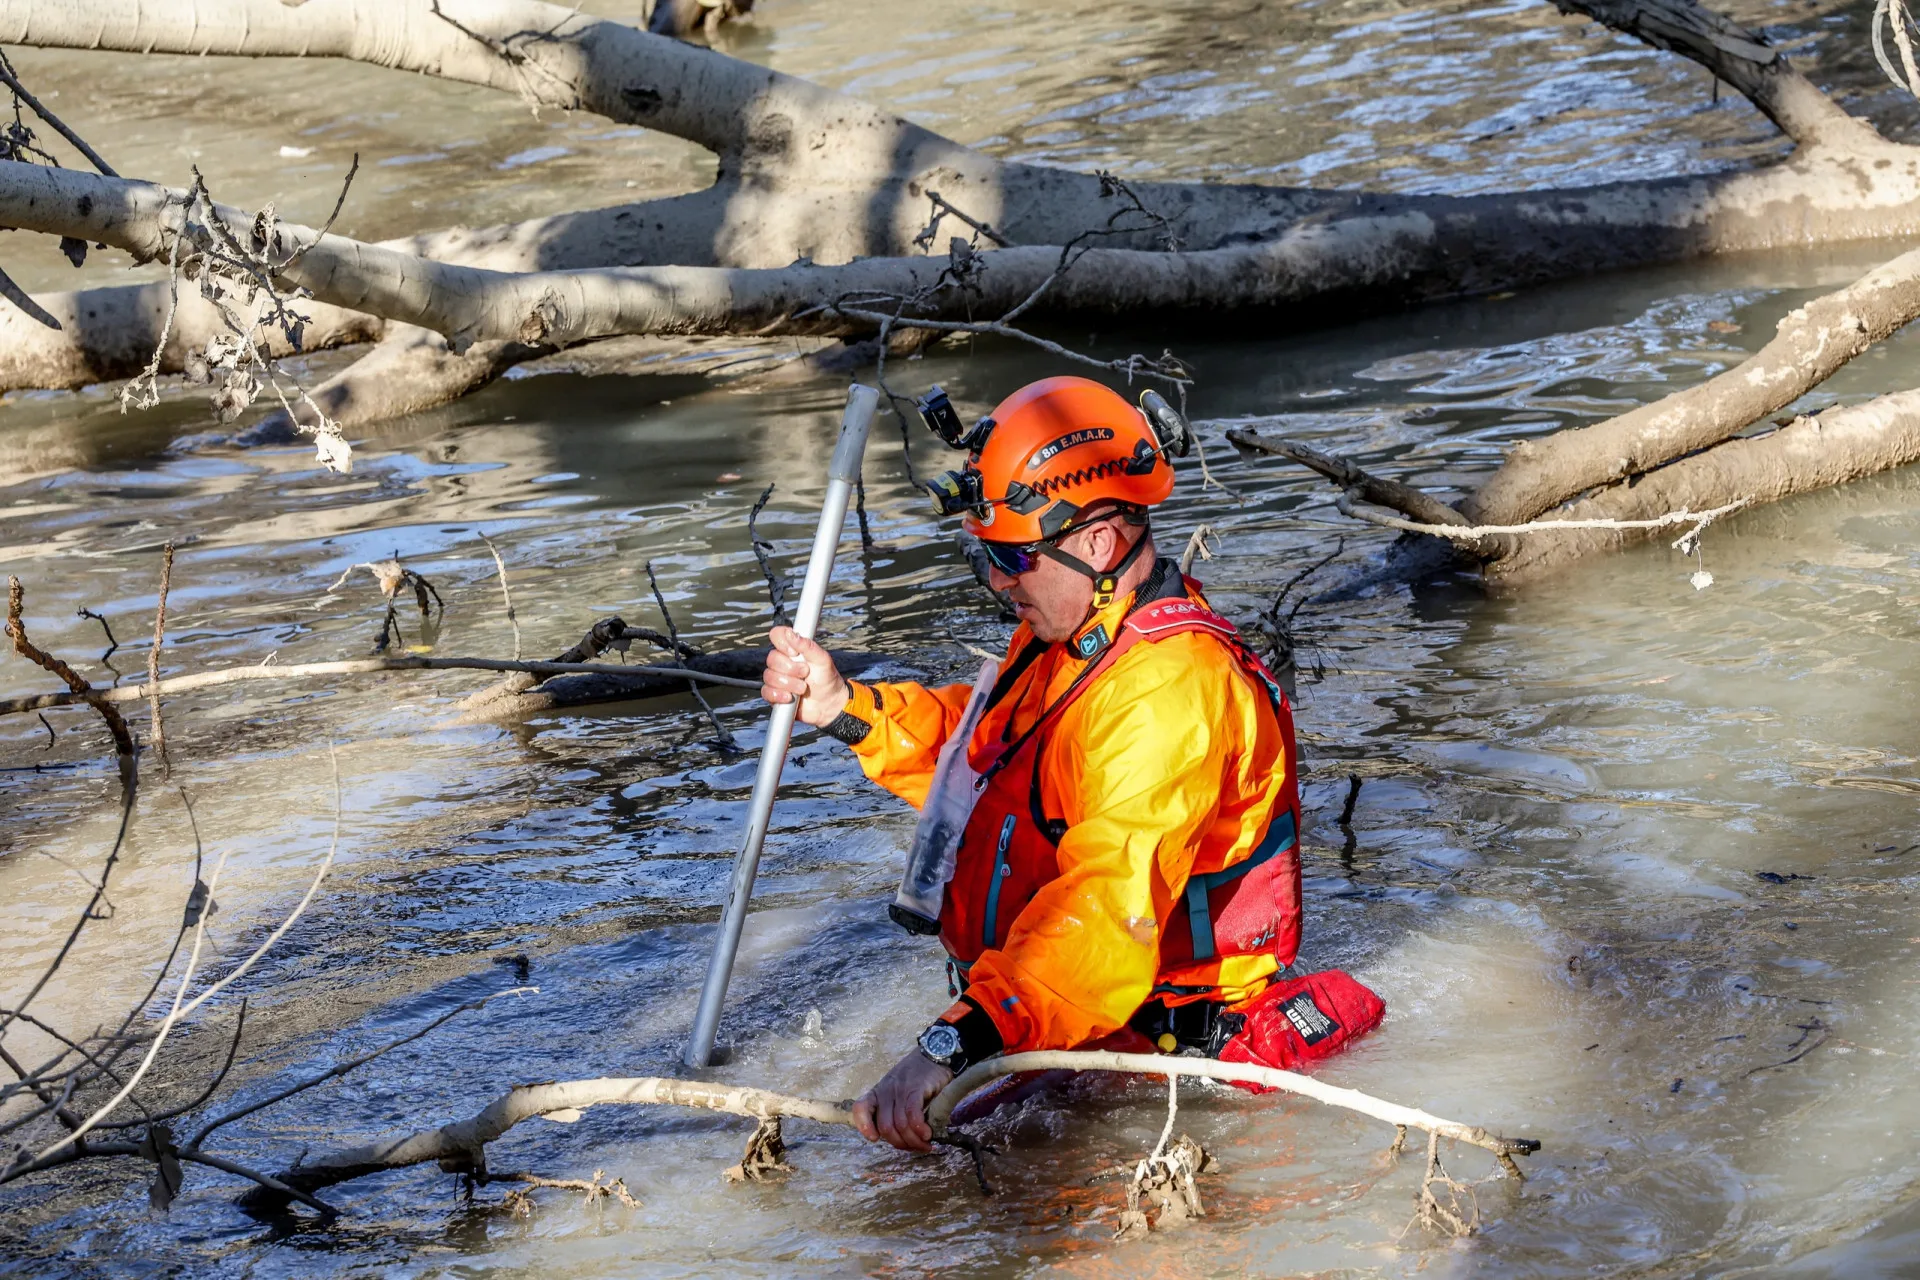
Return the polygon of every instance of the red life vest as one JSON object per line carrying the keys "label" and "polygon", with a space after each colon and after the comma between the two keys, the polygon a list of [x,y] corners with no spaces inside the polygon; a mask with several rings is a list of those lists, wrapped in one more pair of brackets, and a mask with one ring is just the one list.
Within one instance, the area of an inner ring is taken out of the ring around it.
{"label": "red life vest", "polygon": [[[1203,631],[1229,647],[1243,669],[1262,685],[1282,731],[1289,778],[1251,855],[1227,867],[1190,876],[1160,937],[1160,974],[1227,957],[1271,953],[1282,968],[1294,959],[1300,938],[1299,800],[1294,776],[1295,740],[1290,708],[1280,687],[1228,620],[1184,595],[1140,605],[1120,624],[1119,633],[1027,731],[981,771],[984,783],[965,831],[940,916],[940,937],[963,971],[984,951],[1002,946],[1016,917],[1046,883],[1060,875],[1055,851],[1068,823],[1046,814],[1040,790],[1040,762],[1060,715],[1135,645]],[[993,701],[1001,699],[1044,645],[1034,641],[1009,663]],[[1175,1004],[1207,996],[1212,986],[1154,987],[1155,994]]]}

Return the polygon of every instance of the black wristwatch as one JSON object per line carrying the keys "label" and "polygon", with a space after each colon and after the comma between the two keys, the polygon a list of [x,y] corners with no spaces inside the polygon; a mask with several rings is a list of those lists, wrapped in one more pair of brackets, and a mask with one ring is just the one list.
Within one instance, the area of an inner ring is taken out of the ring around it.
{"label": "black wristwatch", "polygon": [[934,1064],[944,1067],[957,1076],[969,1065],[963,1049],[961,1033],[951,1024],[944,1021],[935,1021],[919,1037],[917,1043],[922,1055]]}

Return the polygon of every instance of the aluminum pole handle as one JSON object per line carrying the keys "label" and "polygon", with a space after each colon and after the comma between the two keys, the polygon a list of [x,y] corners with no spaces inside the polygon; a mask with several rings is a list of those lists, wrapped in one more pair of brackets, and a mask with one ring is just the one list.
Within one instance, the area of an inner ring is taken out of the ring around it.
{"label": "aluminum pole handle", "polygon": [[[752,796],[745,839],[735,861],[715,947],[697,1009],[692,1034],[683,1059],[688,1067],[708,1066],[782,770],[798,708],[798,699],[772,708]],[[838,440],[829,465],[829,480],[793,625],[794,630],[809,640],[814,636],[822,610],[837,547],[879,397],[875,389],[856,383],[851,387]]]}

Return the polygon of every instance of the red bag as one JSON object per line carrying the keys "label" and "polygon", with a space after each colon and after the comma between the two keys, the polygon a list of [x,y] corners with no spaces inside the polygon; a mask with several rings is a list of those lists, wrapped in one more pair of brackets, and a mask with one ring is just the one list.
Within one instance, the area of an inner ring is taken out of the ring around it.
{"label": "red bag", "polygon": [[[1384,1017],[1385,1005],[1381,998],[1344,971],[1327,970],[1276,983],[1236,1016],[1245,1018],[1242,1028],[1227,1041],[1218,1054],[1218,1059],[1301,1072],[1347,1048],[1354,1040],[1376,1028]],[[1238,1087],[1255,1092],[1272,1092],[1271,1087],[1235,1082]]]}

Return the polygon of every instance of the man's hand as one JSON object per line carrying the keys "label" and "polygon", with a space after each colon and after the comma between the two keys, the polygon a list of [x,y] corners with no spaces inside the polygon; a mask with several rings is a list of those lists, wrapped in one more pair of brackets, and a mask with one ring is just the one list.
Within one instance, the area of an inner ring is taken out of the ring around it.
{"label": "man's hand", "polygon": [[853,1105],[855,1129],[869,1141],[885,1141],[905,1151],[931,1151],[932,1130],[925,1116],[926,1104],[954,1079],[952,1073],[916,1050],[900,1060],[885,1076]]}
{"label": "man's hand", "polygon": [[762,697],[770,703],[781,704],[800,698],[798,718],[808,725],[824,728],[836,719],[849,701],[850,688],[825,649],[788,627],[780,626],[769,631],[771,647],[763,675]]}

